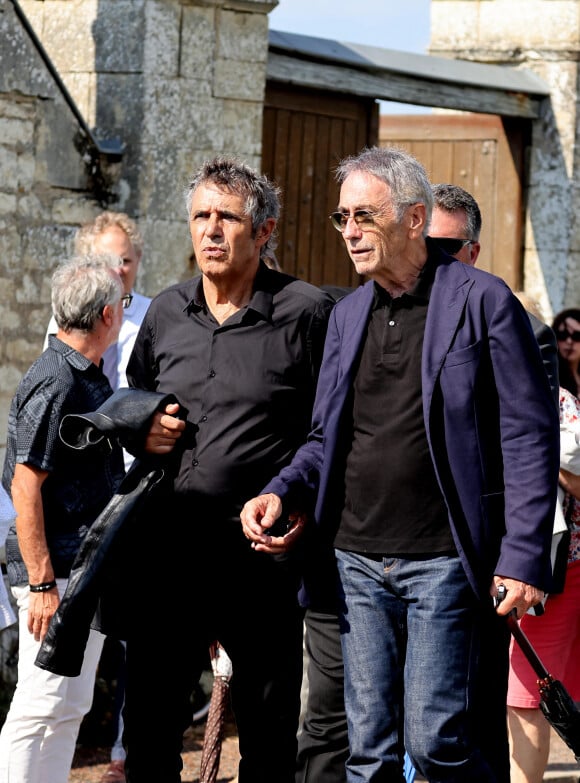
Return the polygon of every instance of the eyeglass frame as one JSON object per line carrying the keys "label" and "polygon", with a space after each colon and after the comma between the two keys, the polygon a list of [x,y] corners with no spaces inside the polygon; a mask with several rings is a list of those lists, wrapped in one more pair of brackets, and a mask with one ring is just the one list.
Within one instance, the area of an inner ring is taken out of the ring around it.
{"label": "eyeglass frame", "polygon": [[132,294],[128,293],[129,294],[124,294],[121,298],[122,306],[124,310],[129,308],[134,298]]}
{"label": "eyeglass frame", "polygon": [[365,226],[368,228],[375,224],[375,218],[382,214],[381,212],[373,212],[369,210],[359,209],[352,213],[347,213],[337,210],[329,215],[332,226],[341,233],[345,232],[349,220],[354,220],[358,228],[365,231]]}

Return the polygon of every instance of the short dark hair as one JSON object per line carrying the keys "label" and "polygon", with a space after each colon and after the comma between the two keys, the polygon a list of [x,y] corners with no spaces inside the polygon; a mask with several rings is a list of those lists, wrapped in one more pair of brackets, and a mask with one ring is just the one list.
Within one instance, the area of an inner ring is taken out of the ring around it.
{"label": "short dark hair", "polygon": [[434,200],[434,206],[444,210],[449,213],[453,213],[459,210],[463,210],[466,215],[466,228],[467,238],[475,241],[479,240],[482,224],[482,219],[479,207],[472,195],[461,187],[456,185],[446,183],[432,184],[432,189]]}
{"label": "short dark hair", "polygon": [[[245,211],[252,221],[252,228],[254,232],[269,218],[279,219],[280,211],[280,189],[264,175],[259,173],[235,158],[217,157],[204,163],[193,176],[186,190],[186,202],[187,212],[189,218],[194,191],[200,186],[209,182],[227,190],[245,199]],[[261,248],[261,256],[263,257],[276,248],[275,229],[268,240]]]}

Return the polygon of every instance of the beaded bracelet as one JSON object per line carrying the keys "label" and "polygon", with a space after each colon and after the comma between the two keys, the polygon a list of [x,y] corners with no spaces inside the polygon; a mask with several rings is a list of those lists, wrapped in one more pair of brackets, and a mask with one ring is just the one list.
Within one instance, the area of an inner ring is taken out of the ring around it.
{"label": "beaded bracelet", "polygon": [[29,583],[29,588],[30,592],[36,593],[40,593],[49,591],[57,586],[56,580],[54,580],[47,582],[33,585]]}

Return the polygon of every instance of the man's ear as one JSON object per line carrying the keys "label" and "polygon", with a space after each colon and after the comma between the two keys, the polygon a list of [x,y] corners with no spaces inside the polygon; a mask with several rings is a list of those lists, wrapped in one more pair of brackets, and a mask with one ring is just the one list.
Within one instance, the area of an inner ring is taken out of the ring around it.
{"label": "man's ear", "polygon": [[110,327],[113,322],[114,318],[114,310],[113,306],[107,304],[103,308],[102,314],[101,318],[105,326]]}
{"label": "man's ear", "polygon": [[410,205],[406,218],[408,219],[409,239],[415,239],[423,235],[426,222],[426,209],[424,204],[420,202]]}
{"label": "man's ear", "polygon": [[271,236],[276,226],[277,222],[275,218],[267,218],[258,228],[256,234],[256,238],[259,247],[262,247],[268,240]]}
{"label": "man's ear", "polygon": [[470,252],[470,263],[473,267],[476,263],[480,252],[480,244],[478,241],[473,243],[469,246]]}

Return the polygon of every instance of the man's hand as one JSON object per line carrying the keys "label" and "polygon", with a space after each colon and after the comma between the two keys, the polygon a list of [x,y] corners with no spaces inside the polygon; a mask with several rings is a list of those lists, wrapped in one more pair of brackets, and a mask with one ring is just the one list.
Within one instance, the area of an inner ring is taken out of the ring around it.
{"label": "man's hand", "polygon": [[279,497],[272,492],[252,499],[245,504],[240,515],[244,534],[256,551],[273,554],[286,552],[294,545],[301,535],[306,522],[306,515],[296,512],[289,515],[289,521],[293,523],[282,537],[269,535],[268,531],[281,515],[282,511],[282,503]]}
{"label": "man's hand", "polygon": [[[50,474],[30,464],[16,463],[11,488],[12,499],[16,513],[16,528],[20,550],[26,566],[30,583],[37,584],[52,582],[55,577],[46,540],[44,521],[44,513],[42,497],[42,486]],[[45,592],[30,593],[27,626],[36,641],[41,641],[46,634],[51,619],[59,604],[59,590],[55,587]]]}
{"label": "man's hand", "polygon": [[59,604],[60,600],[58,590],[55,586],[53,589],[46,592],[36,593],[30,593],[27,623],[28,630],[33,634],[35,641],[42,641],[47,633],[49,624]]}
{"label": "man's hand", "polygon": [[517,580],[495,575],[490,590],[490,595],[497,598],[499,585],[504,585],[507,592],[505,599],[499,605],[496,610],[499,615],[507,615],[515,607],[518,619],[522,617],[529,608],[541,602],[544,597],[544,593],[535,587],[526,583]]}
{"label": "man's hand", "polygon": [[580,500],[580,476],[563,469],[560,469],[559,476],[559,480],[560,484],[566,492],[572,495],[575,499]]}
{"label": "man's hand", "polygon": [[186,422],[180,419],[175,416],[179,410],[179,405],[176,403],[171,403],[166,406],[164,413],[160,412],[155,413],[150,429],[145,442],[145,451],[152,454],[163,455],[170,453],[173,449],[175,445],[185,428]]}

